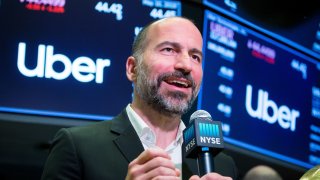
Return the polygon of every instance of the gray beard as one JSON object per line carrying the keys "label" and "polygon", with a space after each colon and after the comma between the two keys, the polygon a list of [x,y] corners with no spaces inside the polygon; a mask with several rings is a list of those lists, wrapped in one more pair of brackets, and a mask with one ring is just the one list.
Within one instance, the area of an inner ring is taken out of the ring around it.
{"label": "gray beard", "polygon": [[[172,73],[166,73],[162,74],[155,80],[148,78],[148,70],[142,62],[137,68],[137,82],[135,86],[135,89],[138,95],[149,105],[155,110],[167,116],[180,116],[188,111],[191,107],[195,99],[198,92],[195,87],[194,81],[190,76],[186,75],[179,71]],[[192,95],[190,99],[187,99],[187,95],[181,92],[170,92],[166,95],[161,94],[159,91],[160,86],[164,78],[170,76],[176,76],[185,78],[190,80],[193,82],[192,91]]]}

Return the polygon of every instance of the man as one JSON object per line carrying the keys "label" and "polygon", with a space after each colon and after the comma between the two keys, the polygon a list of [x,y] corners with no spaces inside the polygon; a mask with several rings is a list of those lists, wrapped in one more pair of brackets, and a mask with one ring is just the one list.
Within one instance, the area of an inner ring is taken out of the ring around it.
{"label": "man", "polygon": [[[191,159],[184,159],[181,154],[182,132],[185,127],[180,116],[189,109],[198,94],[202,78],[202,38],[201,34],[191,21],[180,17],[171,17],[154,22],[145,27],[138,35],[133,45],[133,55],[128,58],[126,64],[126,72],[128,79],[134,83],[134,95],[132,103],[127,106],[123,112],[112,120],[100,122],[93,125],[60,130],[56,136],[44,169],[42,179],[176,179],[199,179],[196,161]],[[216,173],[206,174],[202,179],[229,179],[237,177],[234,161],[229,157],[221,153],[215,158]]]}

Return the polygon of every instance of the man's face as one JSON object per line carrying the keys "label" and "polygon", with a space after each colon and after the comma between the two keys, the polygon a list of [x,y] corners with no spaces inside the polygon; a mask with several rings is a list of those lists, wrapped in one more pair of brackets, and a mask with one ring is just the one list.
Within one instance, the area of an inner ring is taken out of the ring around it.
{"label": "man's face", "polygon": [[202,77],[202,52],[202,38],[200,33],[193,24],[185,20],[177,19],[173,19],[168,21],[156,24],[150,28],[147,38],[148,42],[139,66],[137,68],[137,77],[136,90],[139,96],[156,110],[169,115],[180,115],[184,113],[190,108],[198,93]]}

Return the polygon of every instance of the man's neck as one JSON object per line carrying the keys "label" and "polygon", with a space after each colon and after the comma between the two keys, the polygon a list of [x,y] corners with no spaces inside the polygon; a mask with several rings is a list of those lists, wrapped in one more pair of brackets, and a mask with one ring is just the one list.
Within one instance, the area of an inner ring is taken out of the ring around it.
{"label": "man's neck", "polygon": [[153,131],[156,135],[157,139],[156,145],[164,149],[173,141],[174,141],[177,135],[177,134],[181,119],[181,116],[168,116],[161,113],[155,110],[151,107],[148,105],[141,103],[137,103],[133,102],[131,105],[132,108]]}

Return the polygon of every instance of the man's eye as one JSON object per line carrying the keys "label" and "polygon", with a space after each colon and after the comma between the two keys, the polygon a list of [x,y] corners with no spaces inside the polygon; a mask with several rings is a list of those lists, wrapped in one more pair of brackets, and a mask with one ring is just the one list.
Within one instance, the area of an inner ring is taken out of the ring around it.
{"label": "man's eye", "polygon": [[164,48],[163,50],[167,52],[172,52],[175,51],[171,48]]}
{"label": "man's eye", "polygon": [[196,61],[201,62],[201,58],[200,57],[196,55],[192,55],[191,57],[196,60]]}

